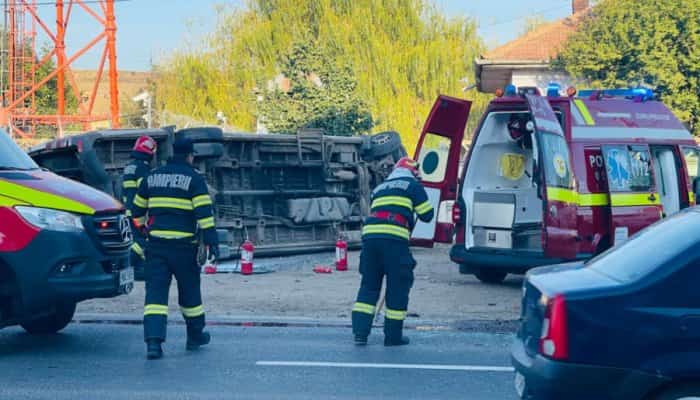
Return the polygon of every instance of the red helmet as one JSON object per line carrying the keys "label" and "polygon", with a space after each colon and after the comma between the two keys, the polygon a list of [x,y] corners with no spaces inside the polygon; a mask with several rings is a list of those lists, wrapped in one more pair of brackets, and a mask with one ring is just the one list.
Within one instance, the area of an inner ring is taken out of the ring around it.
{"label": "red helmet", "polygon": [[143,153],[148,155],[153,156],[157,148],[157,144],[155,140],[149,136],[144,135],[137,139],[133,148],[133,151]]}
{"label": "red helmet", "polygon": [[419,167],[417,162],[411,158],[407,157],[403,157],[397,162],[396,163],[394,168],[403,168],[407,169],[412,172],[412,174],[418,178],[420,176]]}

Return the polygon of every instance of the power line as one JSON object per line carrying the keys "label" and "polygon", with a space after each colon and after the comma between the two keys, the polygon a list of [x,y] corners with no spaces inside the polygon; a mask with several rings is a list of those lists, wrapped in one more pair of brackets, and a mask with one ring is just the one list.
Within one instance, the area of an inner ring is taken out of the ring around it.
{"label": "power line", "polygon": [[491,24],[486,25],[478,28],[481,30],[487,30],[504,24],[526,19],[533,16],[539,15],[543,15],[568,8],[568,6],[559,6],[547,9],[532,13],[531,15],[521,16],[506,20],[497,21]]}
{"label": "power line", "polygon": [[[57,2],[53,1],[46,1],[38,2],[34,4],[29,3],[29,0],[27,0],[27,6],[55,6]],[[82,0],[82,4],[95,4],[104,3],[104,0]],[[116,3],[134,1],[132,0],[112,0]],[[19,1],[15,1],[16,6],[22,6],[25,4]],[[2,2],[4,6],[8,6],[8,1],[6,0]],[[64,5],[66,5],[71,0],[64,0]]]}

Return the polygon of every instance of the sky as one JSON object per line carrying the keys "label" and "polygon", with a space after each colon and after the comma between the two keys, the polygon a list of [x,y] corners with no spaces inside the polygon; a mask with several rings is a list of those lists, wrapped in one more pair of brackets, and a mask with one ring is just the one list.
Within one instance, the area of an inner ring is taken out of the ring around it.
{"label": "sky", "polygon": [[[117,53],[119,70],[148,71],[152,63],[156,63],[170,52],[195,43],[197,38],[213,30],[216,20],[216,7],[222,5],[241,7],[243,0],[115,0],[117,31]],[[547,20],[559,19],[571,14],[571,0],[433,0],[448,16],[470,16],[479,22],[479,33],[490,48],[502,44],[518,37],[524,28],[526,16],[540,15]],[[93,18],[81,9],[75,9],[66,36],[66,44],[69,56],[89,42],[99,32]],[[83,57],[76,60],[72,66],[76,69],[96,69],[102,48],[97,46]],[[47,0],[39,0],[40,14],[45,21],[53,23],[55,16],[55,7]],[[90,0],[85,1],[96,10],[100,8]]]}

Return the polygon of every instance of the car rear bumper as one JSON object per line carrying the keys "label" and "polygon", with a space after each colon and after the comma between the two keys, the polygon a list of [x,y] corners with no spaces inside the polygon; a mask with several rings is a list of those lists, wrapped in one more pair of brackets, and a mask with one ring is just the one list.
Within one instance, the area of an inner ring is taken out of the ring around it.
{"label": "car rear bumper", "polygon": [[516,371],[524,377],[525,383],[525,392],[523,398],[548,400],[549,399],[587,400],[594,399],[598,400],[611,399],[619,400],[630,399],[641,399],[656,388],[668,382],[666,378],[635,370],[559,362],[548,359],[539,355],[532,357],[527,354],[522,341],[516,337],[513,343],[511,351],[511,361]]}
{"label": "car rear bumper", "polygon": [[462,244],[454,244],[450,251],[450,257],[452,261],[475,271],[479,269],[489,269],[498,270],[509,273],[522,274],[535,267],[588,259],[592,256],[589,254],[578,254],[575,260],[568,260],[546,257],[543,252],[520,250],[479,247],[472,247],[468,249]]}
{"label": "car rear bumper", "polygon": [[32,313],[44,310],[57,302],[77,302],[88,299],[112,297],[129,292],[132,286],[119,284],[119,271],[129,267],[129,249],[108,255],[98,249],[88,234],[84,232],[65,232],[41,231],[24,249],[14,252],[1,253],[0,258],[15,274],[21,300],[22,313]]}

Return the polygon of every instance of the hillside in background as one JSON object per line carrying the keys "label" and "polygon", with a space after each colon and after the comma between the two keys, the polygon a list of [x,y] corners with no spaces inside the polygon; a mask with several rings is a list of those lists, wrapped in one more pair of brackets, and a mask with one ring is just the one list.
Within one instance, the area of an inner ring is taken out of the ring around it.
{"label": "hillside in background", "polygon": [[[153,75],[151,72],[119,71],[118,76],[120,107],[120,113],[124,122],[126,115],[139,113],[138,106],[131,99],[142,91],[148,88]],[[109,82],[106,70],[103,74],[99,87],[94,110],[94,114],[99,115],[107,115],[109,112]],[[93,70],[73,70],[78,85],[82,91],[90,91],[94,83],[97,71]],[[97,128],[108,127],[108,121],[93,124],[93,128]]]}

